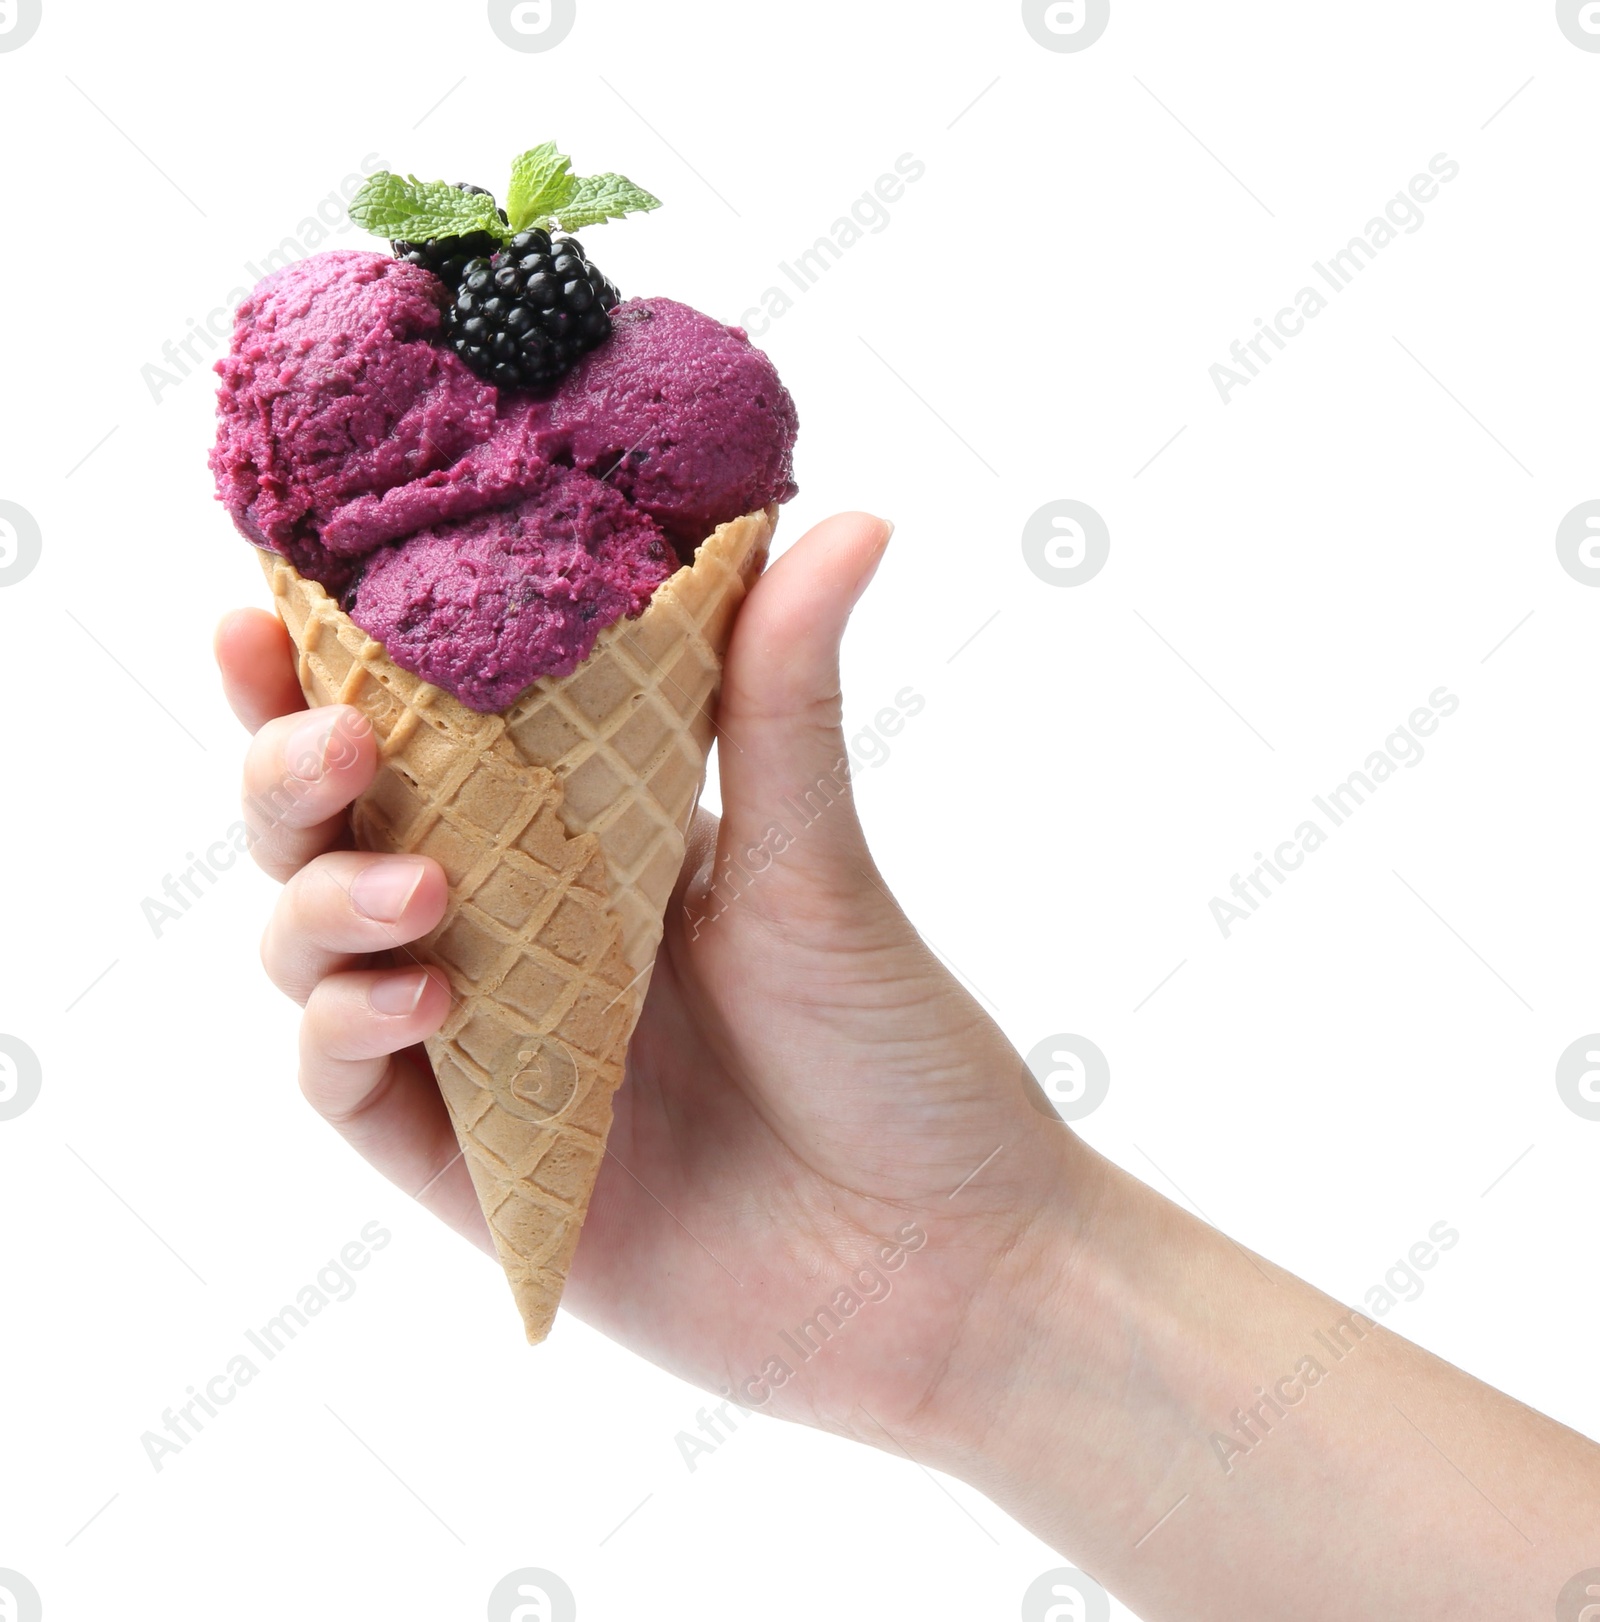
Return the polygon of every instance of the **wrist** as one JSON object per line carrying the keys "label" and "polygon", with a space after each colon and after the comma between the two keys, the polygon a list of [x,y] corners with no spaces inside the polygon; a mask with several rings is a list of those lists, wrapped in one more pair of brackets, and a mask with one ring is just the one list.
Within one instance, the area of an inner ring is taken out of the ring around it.
{"label": "wrist", "polygon": [[1084,1361],[1073,1347],[1075,1337],[1096,1338],[1087,1303],[1102,1298],[1093,1251],[1109,1165],[1068,1128],[1052,1126],[1034,1148],[1040,1163],[1031,1198],[1018,1214],[1011,1234],[996,1246],[986,1285],[971,1301],[946,1356],[941,1379],[917,1416],[922,1460],[981,1487],[996,1472],[1010,1469],[1020,1446],[1037,1446],[1042,1387],[1050,1387],[1050,1409],[1059,1415],[1071,1407]]}
{"label": "wrist", "polygon": [[1209,1429],[1206,1416],[1255,1364],[1230,1367],[1230,1336],[1218,1328],[1237,1313],[1241,1273],[1263,1289],[1273,1282],[1243,1252],[1063,1129],[1055,1147],[1060,1170],[1018,1241],[995,1266],[991,1289],[954,1349],[926,1460],[969,1483],[1058,1548],[1067,1546],[1109,1572],[1116,1551],[1130,1547],[1185,1490],[1167,1488],[1188,1470]]}

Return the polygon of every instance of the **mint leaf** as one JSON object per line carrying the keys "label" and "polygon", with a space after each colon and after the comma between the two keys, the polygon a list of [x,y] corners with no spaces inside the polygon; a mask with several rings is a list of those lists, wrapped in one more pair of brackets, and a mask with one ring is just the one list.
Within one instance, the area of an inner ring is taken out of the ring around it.
{"label": "mint leaf", "polygon": [[537,220],[558,213],[571,196],[578,182],[570,172],[570,159],[558,151],[554,142],[548,142],[523,153],[514,160],[506,207],[513,233],[527,229]]}
{"label": "mint leaf", "polygon": [[370,177],[350,204],[349,215],[359,226],[375,235],[396,240],[421,241],[484,230],[503,242],[509,234],[491,197],[464,193],[444,181],[424,182],[383,171]]}
{"label": "mint leaf", "polygon": [[621,175],[615,173],[578,179],[565,202],[531,223],[545,227],[557,219],[562,230],[573,231],[623,217],[630,213],[654,210],[662,205],[659,200]]}

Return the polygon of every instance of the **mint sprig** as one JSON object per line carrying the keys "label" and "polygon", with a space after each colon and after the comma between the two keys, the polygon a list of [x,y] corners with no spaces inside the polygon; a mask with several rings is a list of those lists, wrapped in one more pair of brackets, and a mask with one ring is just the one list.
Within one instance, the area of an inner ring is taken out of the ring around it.
{"label": "mint sprig", "polygon": [[419,241],[486,231],[505,241],[505,228],[492,197],[461,192],[447,182],[424,182],[382,171],[368,179],[350,205],[350,217],[365,230],[379,236],[397,240]]}
{"label": "mint sprig", "polygon": [[558,151],[553,141],[525,152],[513,161],[511,179],[507,194],[506,205],[513,232],[529,229],[564,205],[579,182],[571,173],[571,160]]}
{"label": "mint sprig", "polygon": [[660,201],[620,174],[611,173],[577,180],[566,200],[551,210],[551,214],[565,231],[573,231],[625,217],[628,213],[650,211],[661,206]]}
{"label": "mint sprig", "polygon": [[501,220],[493,197],[464,193],[446,182],[424,182],[386,172],[375,174],[364,184],[350,205],[350,217],[369,233],[393,240],[420,241],[485,232],[503,244],[521,231],[537,228],[573,231],[660,207],[660,200],[618,173],[579,178],[571,172],[571,160],[550,141],[525,151],[514,160],[506,201],[507,221]]}

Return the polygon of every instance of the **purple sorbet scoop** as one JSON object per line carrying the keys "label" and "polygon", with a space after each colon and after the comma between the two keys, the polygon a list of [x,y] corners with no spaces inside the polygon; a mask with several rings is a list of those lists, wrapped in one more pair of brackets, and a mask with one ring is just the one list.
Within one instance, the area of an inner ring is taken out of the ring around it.
{"label": "purple sorbet scoop", "polygon": [[425,529],[372,556],[349,610],[356,623],[383,643],[395,662],[480,711],[503,710],[538,677],[568,675],[587,656],[604,626],[642,611],[658,585],[678,569],[678,561],[653,521],[632,509],[615,489],[581,472],[547,468],[538,489],[517,506]]}
{"label": "purple sorbet scoop", "polygon": [[218,434],[210,459],[219,495],[245,537],[284,554],[292,541],[323,529],[345,504],[362,495],[394,488],[452,463],[494,430],[498,391],[475,376],[452,352],[433,343],[440,332],[444,285],[425,270],[376,254],[341,251],[316,255],[272,273],[238,309],[230,354],[218,363]]}

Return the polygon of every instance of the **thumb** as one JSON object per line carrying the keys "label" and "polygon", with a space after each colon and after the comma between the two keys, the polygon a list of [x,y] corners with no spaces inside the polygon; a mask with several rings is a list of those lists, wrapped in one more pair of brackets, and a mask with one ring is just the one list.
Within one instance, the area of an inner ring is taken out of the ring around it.
{"label": "thumb", "polygon": [[742,606],[726,660],[717,722],[723,814],[717,859],[763,866],[774,861],[805,878],[853,888],[869,859],[853,801],[842,724],[839,648],[849,615],[878,567],[894,526],[862,512],[828,518],[808,532],[761,577]]}

